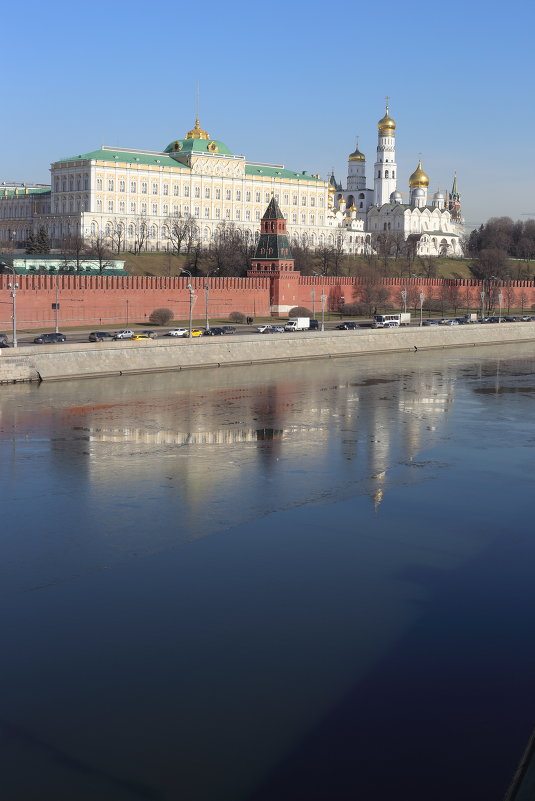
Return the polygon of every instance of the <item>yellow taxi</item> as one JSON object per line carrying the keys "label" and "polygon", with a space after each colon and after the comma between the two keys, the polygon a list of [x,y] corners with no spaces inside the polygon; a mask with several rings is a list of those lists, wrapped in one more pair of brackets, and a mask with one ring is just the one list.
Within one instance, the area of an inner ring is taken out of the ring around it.
{"label": "yellow taxi", "polygon": [[[192,328],[194,329],[191,329],[191,337],[199,337],[203,335],[203,329],[196,328]],[[189,331],[186,335],[187,336],[189,335]]]}
{"label": "yellow taxi", "polygon": [[133,334],[130,339],[133,341],[147,340],[147,341],[151,339],[152,338],[145,334]]}

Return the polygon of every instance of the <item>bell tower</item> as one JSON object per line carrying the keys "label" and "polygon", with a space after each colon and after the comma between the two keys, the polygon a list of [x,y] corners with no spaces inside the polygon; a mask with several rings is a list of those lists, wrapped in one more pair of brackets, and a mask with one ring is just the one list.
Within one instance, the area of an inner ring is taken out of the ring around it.
{"label": "bell tower", "polygon": [[374,203],[379,207],[390,202],[390,195],[396,190],[397,174],[397,165],[395,161],[395,137],[396,123],[389,115],[388,97],[385,114],[378,123],[378,140],[376,161],[374,167]]}

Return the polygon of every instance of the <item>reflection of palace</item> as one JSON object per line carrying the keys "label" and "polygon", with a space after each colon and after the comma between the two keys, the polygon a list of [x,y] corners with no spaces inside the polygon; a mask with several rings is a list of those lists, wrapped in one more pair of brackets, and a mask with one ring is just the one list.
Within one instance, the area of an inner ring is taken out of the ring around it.
{"label": "reflection of palace", "polygon": [[[87,440],[90,476],[108,486],[124,481],[124,476],[117,472],[115,459],[134,448],[151,459],[149,471],[176,475],[181,484],[186,504],[202,504],[223,492],[232,492],[231,486],[246,487],[249,474],[262,461],[274,484],[272,497],[284,498],[295,491],[297,479],[286,473],[289,466],[308,475],[302,492],[320,496],[336,474],[331,461],[343,462],[347,479],[364,483],[364,489],[378,505],[386,493],[392,469],[414,460],[433,442],[452,403],[455,371],[438,373],[422,369],[402,378],[386,369],[382,373],[385,379],[367,378],[359,363],[359,368],[350,367],[358,380],[339,383],[340,372],[335,365],[317,366],[312,379],[308,365],[291,366],[292,379],[282,367],[264,383],[256,383],[254,375],[238,390],[214,388],[212,392],[202,389],[202,403],[198,391],[192,388],[155,398],[121,403],[111,417],[109,408],[89,410],[78,423],[78,430]],[[106,444],[120,446],[112,461]],[[120,425],[123,419],[129,419],[129,426]]]}

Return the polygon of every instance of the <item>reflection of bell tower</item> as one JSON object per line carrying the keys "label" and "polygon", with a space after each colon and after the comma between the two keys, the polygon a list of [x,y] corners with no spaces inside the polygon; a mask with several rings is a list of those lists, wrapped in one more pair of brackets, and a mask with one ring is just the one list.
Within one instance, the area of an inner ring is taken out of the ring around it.
{"label": "reflection of bell tower", "polygon": [[298,301],[297,293],[300,271],[294,271],[294,263],[286,229],[286,221],[273,195],[261,221],[261,233],[251,263],[251,267],[248,271],[248,277],[266,277],[270,278],[271,313],[276,316],[280,314],[285,314],[292,306],[296,306]]}

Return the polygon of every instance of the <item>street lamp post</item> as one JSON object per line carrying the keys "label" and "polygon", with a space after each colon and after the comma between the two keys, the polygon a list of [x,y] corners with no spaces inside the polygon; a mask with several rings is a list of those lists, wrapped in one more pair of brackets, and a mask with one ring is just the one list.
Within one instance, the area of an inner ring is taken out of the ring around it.
{"label": "street lamp post", "polygon": [[186,288],[189,290],[189,326],[188,337],[192,337],[192,314],[195,297],[195,293],[191,284],[188,284]]}
{"label": "street lamp post", "polygon": [[420,304],[420,327],[422,327],[423,323],[423,304],[425,297],[425,296],[422,290],[419,294]]}
{"label": "street lamp post", "polygon": [[207,282],[204,286],[205,294],[205,326],[207,331],[210,330],[209,319],[209,286]]}
{"label": "street lamp post", "polygon": [[401,295],[405,314],[407,311],[407,291],[405,288],[401,290]]}
{"label": "street lamp post", "polygon": [[58,276],[56,276],[55,289],[55,330],[57,334],[59,331],[59,293]]}
{"label": "street lamp post", "polygon": [[[326,298],[324,290],[324,285],[322,285],[321,294],[321,313],[322,311],[321,329],[322,333],[325,329],[324,325],[325,309],[325,302]],[[313,272],[313,275],[321,276],[323,275],[317,272]]]}
{"label": "street lamp post", "polygon": [[484,307],[485,297],[485,293],[484,289],[480,292],[481,304],[481,321],[483,321],[484,317]]}
{"label": "street lamp post", "polygon": [[498,322],[501,323],[502,321],[502,316],[501,318],[502,313],[502,309],[503,295],[501,289],[500,290],[498,295],[499,307],[499,318]]}
{"label": "street lamp post", "polygon": [[16,305],[17,289],[19,288],[19,284],[15,280],[15,269],[16,268],[12,267],[14,277],[12,282],[7,283],[8,289],[12,290],[10,294],[12,299],[12,343],[14,348],[18,347],[17,336],[17,323],[16,312],[17,314]]}
{"label": "street lamp post", "polygon": [[[192,338],[191,337],[192,325],[192,316],[193,306],[195,294],[191,283],[188,283],[186,287],[189,292],[189,326],[188,337]],[[181,269],[181,274],[186,274],[191,280],[192,276],[191,272],[185,269]]]}
{"label": "street lamp post", "polygon": [[314,319],[315,317],[315,289],[312,289],[311,291],[312,309],[312,313]]}

